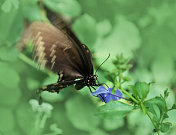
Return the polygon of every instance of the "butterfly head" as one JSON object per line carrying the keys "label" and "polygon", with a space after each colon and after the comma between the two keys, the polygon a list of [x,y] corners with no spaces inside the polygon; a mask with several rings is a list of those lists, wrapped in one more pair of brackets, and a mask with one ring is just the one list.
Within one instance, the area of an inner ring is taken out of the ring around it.
{"label": "butterfly head", "polygon": [[96,86],[97,84],[97,80],[98,76],[96,75],[89,75],[87,79],[87,84],[92,86]]}

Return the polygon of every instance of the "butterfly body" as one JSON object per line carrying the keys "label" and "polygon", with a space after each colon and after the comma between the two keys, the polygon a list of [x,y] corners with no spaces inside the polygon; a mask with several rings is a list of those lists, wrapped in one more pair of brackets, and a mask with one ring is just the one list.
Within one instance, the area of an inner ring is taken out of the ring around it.
{"label": "butterfly body", "polygon": [[42,68],[48,68],[55,72],[57,72],[59,76],[58,82],[47,86],[42,87],[39,91],[40,92],[45,91],[54,92],[58,92],[62,89],[70,85],[76,84],[75,85],[75,89],[79,90],[85,86],[92,87],[101,85],[97,83],[97,76],[93,74],[93,69],[92,56],[90,51],[86,45],[82,44],[79,40],[60,16],[58,16],[50,11],[48,11],[47,17],[51,22],[52,24],[45,22],[33,22],[28,29],[27,34],[28,39],[32,40],[34,46],[33,50],[34,54],[34,58],[39,64],[41,69]]}
{"label": "butterfly body", "polygon": [[90,75],[85,78],[81,80],[76,83],[75,88],[78,90],[82,89],[84,86],[88,86],[89,88],[93,86],[99,86],[99,84],[97,84],[96,80],[97,82],[97,76],[95,75]]}

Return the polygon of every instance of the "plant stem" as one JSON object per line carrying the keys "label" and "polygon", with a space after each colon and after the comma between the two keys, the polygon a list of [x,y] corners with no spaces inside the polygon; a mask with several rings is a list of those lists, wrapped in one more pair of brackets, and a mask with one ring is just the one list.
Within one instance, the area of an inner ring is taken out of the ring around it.
{"label": "plant stem", "polygon": [[[160,131],[159,131],[157,126],[152,117],[145,107],[141,101],[140,103],[141,107],[144,113],[146,113],[152,122],[152,123],[157,131],[157,134],[160,135]],[[139,104],[139,101],[138,101],[127,92],[126,90],[122,89],[120,90],[124,93],[130,98],[137,104]]]}
{"label": "plant stem", "polygon": [[[157,134],[160,135],[160,131],[159,131],[157,126],[152,117],[145,107],[141,101],[140,103],[141,107],[144,113],[146,113],[152,122],[152,123],[157,131]],[[120,90],[124,93],[130,98],[137,104],[139,104],[139,101],[138,101],[127,92],[126,90],[122,89]]]}
{"label": "plant stem", "polygon": [[142,101],[140,101],[140,105],[142,110],[145,115],[146,113],[146,109]]}
{"label": "plant stem", "polygon": [[159,131],[157,126],[149,112],[145,109],[146,111],[146,113],[152,122],[152,123],[157,131],[157,134],[160,135],[160,131]]}
{"label": "plant stem", "polygon": [[[148,112],[146,108],[143,104],[144,103],[140,102],[141,107],[144,113],[146,113],[152,122],[152,123],[157,131],[157,134],[160,135],[160,131],[159,131],[157,126],[153,119],[152,118],[152,117],[149,112]],[[137,104],[139,104],[139,101],[137,100],[129,94],[126,90],[122,89],[120,90],[124,93],[130,98]]]}
{"label": "plant stem", "polygon": [[122,74],[123,73],[119,72],[119,87],[121,90],[121,86]]}
{"label": "plant stem", "polygon": [[127,90],[122,89],[120,90],[130,98],[137,104],[139,103],[134,97],[130,95],[131,94],[126,91]]}

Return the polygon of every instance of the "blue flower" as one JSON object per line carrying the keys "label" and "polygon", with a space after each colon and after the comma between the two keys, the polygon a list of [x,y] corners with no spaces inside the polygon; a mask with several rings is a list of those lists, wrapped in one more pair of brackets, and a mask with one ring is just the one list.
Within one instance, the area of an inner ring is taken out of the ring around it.
{"label": "blue flower", "polygon": [[112,94],[111,92],[113,88],[108,88],[108,90],[103,86],[98,87],[96,90],[94,90],[96,91],[91,93],[92,96],[97,95],[101,100],[102,101],[106,103],[108,103],[111,99],[116,101],[117,100],[118,100],[124,97],[121,96],[123,96],[121,92],[117,89],[115,93],[116,94]]}

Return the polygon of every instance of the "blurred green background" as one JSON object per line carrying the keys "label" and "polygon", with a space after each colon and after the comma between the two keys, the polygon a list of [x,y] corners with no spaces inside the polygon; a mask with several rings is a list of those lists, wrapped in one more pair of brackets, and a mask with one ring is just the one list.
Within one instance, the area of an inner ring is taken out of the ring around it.
{"label": "blurred green background", "polygon": [[[35,92],[37,89],[45,84],[53,83],[57,81],[57,75],[40,71],[37,67],[29,65],[31,59],[25,59],[23,54],[32,57],[32,54],[20,52],[15,47],[21,35],[24,25],[24,20],[34,21],[37,20],[43,20],[42,9],[38,0],[0,0],[0,135],[56,135],[60,134],[69,135],[139,135],[153,135],[153,127],[148,117],[137,111],[132,112],[124,118],[105,119],[98,116],[96,112],[97,107],[102,104],[97,98],[91,96],[87,87],[80,91],[76,91],[73,87],[69,87],[60,92],[60,94],[42,93],[42,97],[45,103],[41,106],[37,106],[38,96]],[[130,85],[137,81],[155,82],[151,89],[151,92],[148,98],[163,94],[164,89],[169,88],[170,96],[168,99],[168,105],[175,103],[176,87],[176,15],[176,1],[174,0],[97,0],[43,0],[43,4],[56,10],[67,17],[76,18],[72,25],[73,30],[83,43],[89,47],[93,55],[95,65],[101,64],[107,57],[110,52],[111,56],[110,58],[101,68],[111,71],[113,68],[112,60],[115,59],[115,56],[122,53],[126,57],[130,57],[133,67],[128,75],[131,77]],[[168,112],[170,116],[169,121],[173,123],[173,128],[165,135],[175,135],[176,131],[176,110]],[[103,69],[99,73],[99,80],[113,86],[104,76]]]}

